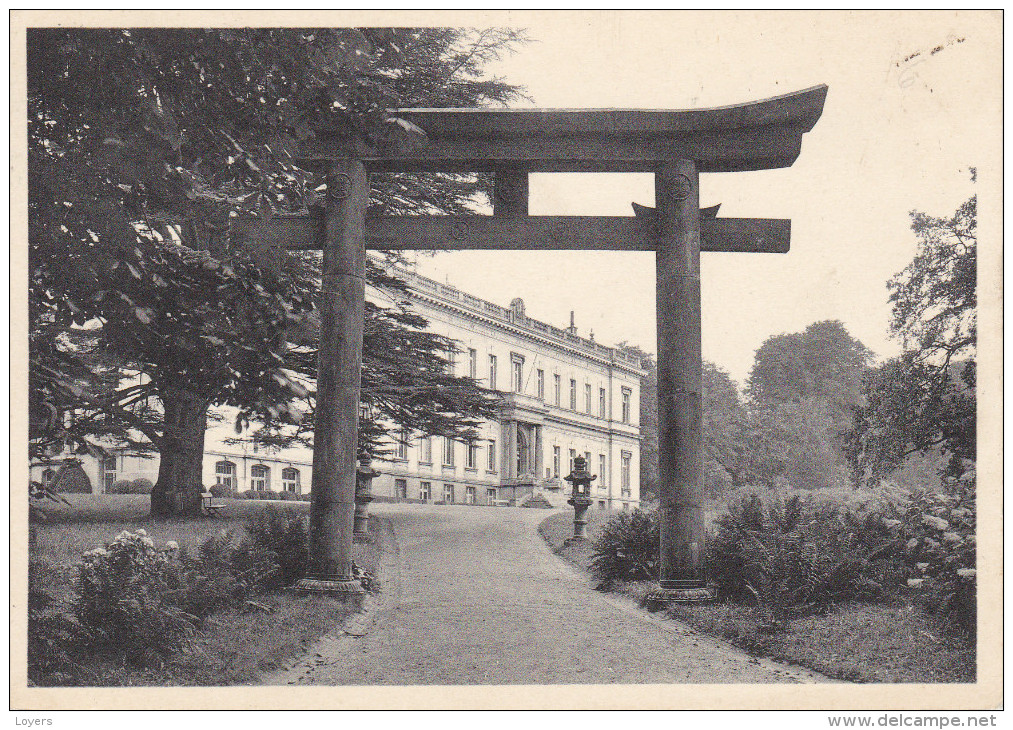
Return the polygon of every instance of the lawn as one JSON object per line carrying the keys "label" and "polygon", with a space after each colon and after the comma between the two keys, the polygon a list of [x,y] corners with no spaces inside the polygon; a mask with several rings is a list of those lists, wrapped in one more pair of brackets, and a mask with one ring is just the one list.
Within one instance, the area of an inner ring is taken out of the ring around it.
{"label": "lawn", "polygon": [[[919,608],[903,602],[888,603],[851,603],[838,605],[826,613],[791,620],[786,631],[774,635],[757,630],[763,620],[759,608],[725,603],[702,605],[673,605],[666,613],[702,632],[718,636],[751,653],[811,668],[833,678],[856,682],[919,683],[974,682],[976,661],[973,644],[940,628],[935,620]],[[564,546],[564,540],[572,535],[573,511],[553,514],[539,525],[539,532],[556,554],[588,572],[594,549],[591,541]],[[631,583],[616,587],[618,591],[640,602],[656,587],[657,583]],[[594,540],[604,524],[606,516],[600,512],[589,513],[588,536]]]}
{"label": "lawn", "polygon": [[[275,669],[321,636],[340,627],[354,609],[350,606],[326,597],[298,595],[280,591],[255,596],[256,605],[221,612],[210,616],[192,638],[164,659],[150,661],[146,667],[129,667],[113,656],[90,656],[87,662],[69,667],[61,676],[47,678],[46,684],[101,686],[141,686],[220,685],[256,683],[261,672]],[[192,552],[205,539],[227,529],[241,535],[246,518],[270,505],[307,514],[309,503],[228,499],[220,517],[156,520],[149,518],[147,495],[66,495],[72,505],[49,509],[47,522],[32,524],[29,557],[44,590],[58,600],[58,608],[66,611],[72,598],[76,564],[83,552],[105,544],[123,530],[145,529],[158,546],[172,539]],[[381,547],[379,537],[380,518],[371,519],[374,542],[354,545],[356,563],[375,575]]]}

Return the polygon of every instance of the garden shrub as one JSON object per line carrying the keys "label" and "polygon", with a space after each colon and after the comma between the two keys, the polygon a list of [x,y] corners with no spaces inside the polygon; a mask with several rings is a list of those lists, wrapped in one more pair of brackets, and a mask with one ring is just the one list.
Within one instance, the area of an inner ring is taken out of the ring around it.
{"label": "garden shrub", "polygon": [[89,494],[93,492],[92,485],[90,479],[79,462],[70,462],[65,464],[59,468],[55,476],[53,484],[53,488],[60,493],[82,493]]}
{"label": "garden shrub", "polygon": [[976,477],[972,469],[958,479],[948,478],[944,480],[944,492],[920,491],[912,493],[908,502],[898,505],[894,519],[889,520],[889,526],[903,552],[907,585],[916,592],[919,601],[926,609],[967,632],[974,633],[976,627]]}
{"label": "garden shrub", "polygon": [[160,551],[142,529],[132,533],[124,531],[104,547],[84,553],[76,583],[75,616],[93,645],[118,648],[131,660],[145,659],[149,654],[164,654],[176,647],[193,632],[197,618],[181,608],[178,601],[179,570],[171,550]]}
{"label": "garden shrub", "polygon": [[132,488],[132,482],[129,480],[118,480],[111,485],[108,491],[111,494],[128,494]]}
{"label": "garden shrub", "polygon": [[154,485],[150,480],[144,478],[140,478],[135,480],[119,480],[112,485],[109,490],[109,494],[137,494],[150,495]]}
{"label": "garden shrub", "polygon": [[280,499],[283,501],[300,501],[302,498],[302,496],[293,491],[286,490],[280,493]]}
{"label": "garden shrub", "polygon": [[596,577],[606,586],[612,582],[656,579],[659,574],[659,527],[655,511],[647,512],[637,509],[632,512],[620,512],[613,516],[605,523],[599,536],[593,543],[592,569]]}
{"label": "garden shrub", "polygon": [[717,532],[708,544],[708,567],[720,598],[740,602],[756,603],[769,610],[772,622],[782,621],[790,610],[815,610],[839,601],[866,599],[881,594],[884,563],[896,547],[882,514],[875,509],[859,509],[823,495],[793,495],[787,498],[777,493],[743,495],[729,504],[728,511],[716,520]]}
{"label": "garden shrub", "polygon": [[243,499],[254,500],[258,498],[258,493],[253,490],[247,490],[240,493],[240,495]]}
{"label": "garden shrub", "polygon": [[154,487],[154,483],[150,480],[146,478],[139,478],[132,481],[133,494],[145,494],[150,495]]}
{"label": "garden shrub", "polygon": [[42,588],[40,575],[46,564],[35,560],[29,563],[28,612],[27,634],[28,676],[29,684],[61,684],[70,677],[66,673],[76,649],[81,645],[82,629],[74,618],[59,610],[54,598]]}
{"label": "garden shrub", "polygon": [[208,490],[212,495],[213,497],[221,499],[226,498],[232,498],[236,496],[235,491],[226,485],[220,484],[214,484],[209,487]]}
{"label": "garden shrub", "polygon": [[245,528],[253,545],[273,552],[277,557],[279,571],[267,581],[273,587],[291,585],[304,575],[308,562],[308,533],[307,518],[288,508],[280,509],[272,505],[248,519]]}

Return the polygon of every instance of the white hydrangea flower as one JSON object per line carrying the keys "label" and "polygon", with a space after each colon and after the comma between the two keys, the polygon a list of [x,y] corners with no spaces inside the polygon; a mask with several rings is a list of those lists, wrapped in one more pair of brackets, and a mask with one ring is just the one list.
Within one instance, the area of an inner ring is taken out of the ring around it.
{"label": "white hydrangea flower", "polygon": [[943,539],[947,542],[956,543],[962,540],[961,536],[957,533],[953,532],[947,532],[943,534]]}
{"label": "white hydrangea flower", "polygon": [[919,570],[924,572],[929,566],[929,563],[925,562],[919,562],[921,563],[916,563],[916,566]]}
{"label": "white hydrangea flower", "polygon": [[138,529],[135,534],[138,536],[142,536],[143,537],[147,535],[146,530],[142,529]]}
{"label": "white hydrangea flower", "polygon": [[972,568],[963,568],[956,571],[958,576],[962,578],[968,578],[976,576],[976,569]]}
{"label": "white hydrangea flower", "polygon": [[920,578],[918,579],[908,579],[907,582],[908,587],[913,588],[919,588],[925,580]]}
{"label": "white hydrangea flower", "polygon": [[947,530],[949,527],[949,523],[945,520],[939,517],[931,515],[923,514],[921,517],[924,524],[939,530]]}
{"label": "white hydrangea flower", "polygon": [[175,541],[168,541],[166,544],[166,549],[169,550],[178,550],[179,548],[178,543]]}
{"label": "white hydrangea flower", "polygon": [[891,528],[900,525],[902,521],[895,519],[883,519],[883,523],[886,527]]}

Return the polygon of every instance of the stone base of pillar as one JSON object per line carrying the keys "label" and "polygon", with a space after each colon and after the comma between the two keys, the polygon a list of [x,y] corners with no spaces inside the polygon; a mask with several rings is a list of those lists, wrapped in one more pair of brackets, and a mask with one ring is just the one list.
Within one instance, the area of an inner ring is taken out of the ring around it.
{"label": "stone base of pillar", "polygon": [[291,589],[297,593],[321,595],[327,595],[346,602],[361,602],[366,593],[360,582],[354,579],[343,580],[323,579],[308,577],[300,580]]}
{"label": "stone base of pillar", "polygon": [[644,602],[646,607],[650,610],[657,610],[667,605],[679,603],[699,603],[710,602],[715,599],[715,594],[712,589],[704,585],[697,586],[670,588],[660,588],[648,594]]}
{"label": "stone base of pillar", "polygon": [[370,544],[374,542],[369,532],[353,532],[353,543],[364,544]]}
{"label": "stone base of pillar", "polygon": [[564,541],[564,546],[569,545],[575,543],[581,543],[588,542],[588,538],[585,536],[576,536],[568,538]]}

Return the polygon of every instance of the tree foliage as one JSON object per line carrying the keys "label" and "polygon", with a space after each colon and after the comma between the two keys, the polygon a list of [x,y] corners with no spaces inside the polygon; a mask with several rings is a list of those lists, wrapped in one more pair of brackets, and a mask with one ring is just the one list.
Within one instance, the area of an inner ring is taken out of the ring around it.
{"label": "tree foliage", "polygon": [[[298,422],[307,410],[291,404],[313,394],[305,362],[312,362],[312,298],[318,266],[314,256],[269,256],[229,235],[232,217],[301,210],[318,205],[323,188],[315,174],[299,165],[299,149],[324,131],[356,135],[368,144],[411,144],[419,132],[388,110],[404,106],[471,106],[506,102],[520,95],[517,88],[483,74],[483,65],[524,39],[518,31],[447,29],[53,29],[31,30],[28,40],[29,207],[32,437],[37,450],[63,446],[87,448],[93,435],[124,437],[137,430],[161,452],[159,483],[153,495],[187,491],[192,505],[209,406],[237,405],[242,421]],[[376,421],[364,431],[376,435],[380,420],[418,417],[428,397],[436,415],[417,424],[456,434],[489,404],[463,381],[444,382],[434,374],[450,343],[421,332],[422,320],[396,309],[369,312],[364,380],[375,404]],[[371,175],[371,205],[388,213],[459,212],[472,206],[488,182],[472,175]],[[423,382],[392,381],[389,373],[407,365]],[[389,286],[392,279],[373,266],[374,283]],[[142,376],[123,386],[123,371]]]}
{"label": "tree foliage", "polygon": [[887,362],[871,373],[867,385],[868,404],[856,412],[856,426],[849,439],[848,453],[856,473],[864,480],[877,480],[899,466],[910,454],[938,448],[950,457],[949,473],[959,477],[976,455],[976,196],[972,196],[949,218],[938,218],[916,211],[911,213],[912,227],[919,244],[912,262],[888,282],[892,310],[891,331],[905,346],[902,355]]}

